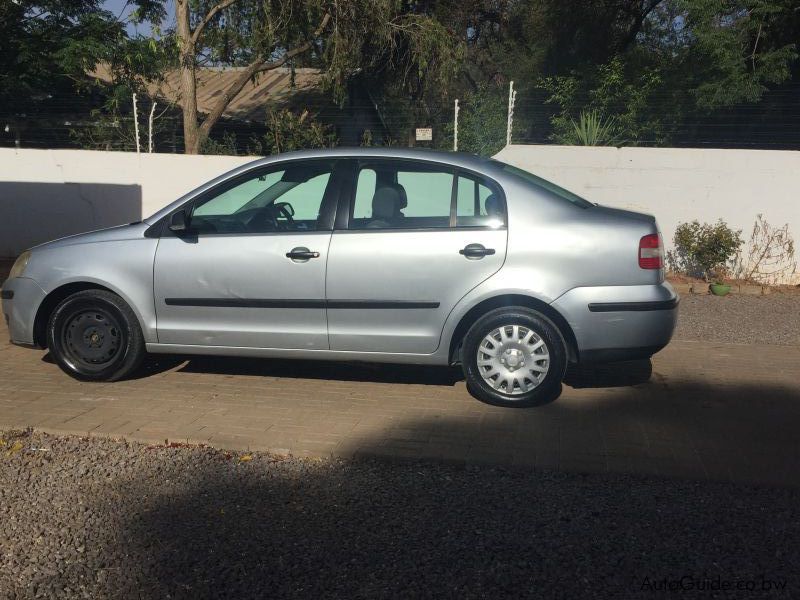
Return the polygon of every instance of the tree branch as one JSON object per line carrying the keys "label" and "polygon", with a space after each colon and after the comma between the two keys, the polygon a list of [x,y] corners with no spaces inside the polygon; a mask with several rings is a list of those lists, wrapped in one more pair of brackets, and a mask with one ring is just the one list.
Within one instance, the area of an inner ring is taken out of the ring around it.
{"label": "tree branch", "polygon": [[200,35],[207,24],[213,19],[216,14],[240,0],[223,0],[217,4],[209,10],[209,11],[197,26],[191,36],[191,40],[192,44],[196,44]]}
{"label": "tree branch", "polygon": [[199,130],[203,136],[207,136],[213,126],[233,99],[239,94],[244,87],[257,73],[272,70],[282,66],[294,57],[307,51],[312,47],[313,41],[322,34],[332,18],[328,10],[317,28],[306,42],[288,51],[279,59],[266,63],[264,56],[259,56],[243,70],[233,83],[222,95],[202,123]]}
{"label": "tree branch", "polygon": [[642,29],[645,21],[649,16],[664,0],[650,0],[642,9],[635,14],[628,13],[635,19],[624,38],[620,46],[620,49],[625,50],[635,41],[639,33]]}

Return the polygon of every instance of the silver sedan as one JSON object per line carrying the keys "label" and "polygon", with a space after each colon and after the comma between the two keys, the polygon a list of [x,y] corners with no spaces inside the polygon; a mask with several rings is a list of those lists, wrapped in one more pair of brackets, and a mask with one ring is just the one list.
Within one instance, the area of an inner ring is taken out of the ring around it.
{"label": "silver sedan", "polygon": [[598,206],[527,172],[493,160],[468,155],[393,149],[310,150],[257,160],[217,178],[138,223],[69,237],[36,247],[20,255],[1,291],[12,343],[49,350],[64,372],[81,379],[103,381],[123,379],[138,367],[146,353],[202,354],[446,365],[461,363],[470,392],[483,401],[506,406],[531,406],[556,398],[568,363],[646,358],[668,344],[676,322],[678,298],[664,277],[660,234],[653,216]]}

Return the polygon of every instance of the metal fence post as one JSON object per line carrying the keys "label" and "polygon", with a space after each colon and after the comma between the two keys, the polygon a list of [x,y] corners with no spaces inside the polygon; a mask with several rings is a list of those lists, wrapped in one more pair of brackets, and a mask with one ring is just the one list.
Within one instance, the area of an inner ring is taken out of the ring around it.
{"label": "metal fence post", "polygon": [[454,131],[453,150],[454,152],[458,151],[458,127],[459,105],[459,100],[455,98],[454,107]]}

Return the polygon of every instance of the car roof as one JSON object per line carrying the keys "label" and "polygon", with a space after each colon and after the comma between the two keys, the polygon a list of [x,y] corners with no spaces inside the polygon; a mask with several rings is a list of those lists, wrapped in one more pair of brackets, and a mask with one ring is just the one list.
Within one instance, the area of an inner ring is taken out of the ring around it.
{"label": "car roof", "polygon": [[249,163],[250,167],[279,161],[296,159],[334,157],[343,158],[347,157],[356,158],[394,158],[427,161],[441,162],[479,170],[484,170],[491,167],[492,163],[491,159],[468,153],[442,151],[424,148],[370,147],[337,147],[296,151],[268,156]]}

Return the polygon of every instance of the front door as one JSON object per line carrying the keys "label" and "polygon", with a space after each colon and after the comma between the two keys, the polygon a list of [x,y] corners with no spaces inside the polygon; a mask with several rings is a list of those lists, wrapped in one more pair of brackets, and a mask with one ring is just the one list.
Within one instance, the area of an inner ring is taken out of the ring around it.
{"label": "front door", "polygon": [[325,303],[325,275],[338,177],[334,173],[335,163],[328,161],[295,161],[261,168],[221,184],[185,207],[190,218],[187,231],[175,233],[167,230],[158,243],[154,267],[154,288],[159,343],[188,345],[296,349],[328,349]]}
{"label": "front door", "polygon": [[436,351],[446,318],[458,301],[472,289],[498,271],[504,262],[507,238],[504,203],[501,191],[497,185],[477,175],[458,171],[447,165],[417,161],[378,159],[360,162],[355,176],[356,184],[344,227],[339,219],[331,241],[327,278],[329,337],[332,350],[430,354]]}

